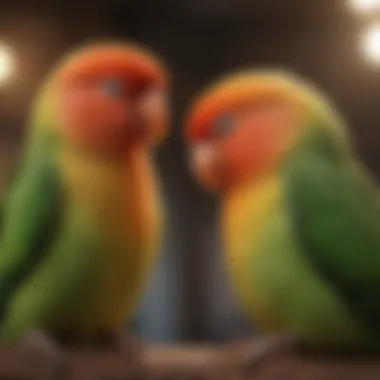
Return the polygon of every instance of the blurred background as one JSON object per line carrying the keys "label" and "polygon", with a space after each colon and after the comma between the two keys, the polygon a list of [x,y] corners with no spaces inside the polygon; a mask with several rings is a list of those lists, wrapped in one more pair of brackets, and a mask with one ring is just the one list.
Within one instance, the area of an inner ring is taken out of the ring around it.
{"label": "blurred background", "polygon": [[18,159],[30,102],[43,76],[67,50],[87,40],[108,37],[135,39],[151,47],[168,62],[173,78],[173,96],[175,109],[172,135],[163,148],[158,151],[159,168],[165,185],[166,200],[170,210],[168,237],[156,272],[136,318],[134,328],[149,341],[175,341],[222,340],[236,338],[253,333],[241,315],[223,271],[218,236],[218,202],[195,185],[189,174],[181,134],[181,122],[187,102],[205,84],[227,70],[249,65],[261,66],[272,65],[285,67],[309,78],[330,94],[348,122],[363,158],[376,176],[380,174],[380,30],[379,0],[143,0],[69,1],[1,0],[0,8],[0,178],[5,183]]}

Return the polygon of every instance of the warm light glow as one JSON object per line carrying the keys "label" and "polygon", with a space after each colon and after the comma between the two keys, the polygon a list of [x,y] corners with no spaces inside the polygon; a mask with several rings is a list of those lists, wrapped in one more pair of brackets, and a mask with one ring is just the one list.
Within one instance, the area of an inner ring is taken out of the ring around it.
{"label": "warm light glow", "polygon": [[380,66],[380,24],[371,27],[365,30],[362,39],[361,43],[362,47],[362,52],[365,57],[370,63],[375,64]]}
{"label": "warm light glow", "polygon": [[0,86],[5,84],[12,78],[14,71],[15,67],[15,63],[13,53],[10,47],[0,42]]}
{"label": "warm light glow", "polygon": [[368,13],[373,11],[380,10],[380,0],[349,0],[350,6],[351,6],[353,10],[360,12]]}

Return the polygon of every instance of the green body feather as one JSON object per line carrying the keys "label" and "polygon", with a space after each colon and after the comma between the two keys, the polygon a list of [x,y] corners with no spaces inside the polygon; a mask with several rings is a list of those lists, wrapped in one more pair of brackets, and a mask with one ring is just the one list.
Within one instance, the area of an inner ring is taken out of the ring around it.
{"label": "green body feather", "polygon": [[322,133],[318,127],[310,127],[311,132],[295,151],[284,169],[283,178],[287,209],[292,219],[295,236],[305,258],[323,280],[339,298],[351,317],[359,322],[370,334],[375,339],[380,340],[380,303],[377,299],[380,292],[380,207],[377,189],[365,170],[350,153],[339,149],[334,140]]}

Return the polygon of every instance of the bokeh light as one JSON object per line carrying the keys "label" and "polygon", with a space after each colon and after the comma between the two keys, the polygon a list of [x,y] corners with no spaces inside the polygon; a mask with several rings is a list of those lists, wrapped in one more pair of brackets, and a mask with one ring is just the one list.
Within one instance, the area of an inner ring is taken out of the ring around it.
{"label": "bokeh light", "polygon": [[376,24],[371,26],[364,30],[363,35],[362,33],[360,44],[361,42],[361,48],[364,58],[369,62],[380,67],[380,24]]}
{"label": "bokeh light", "polygon": [[12,78],[14,74],[15,68],[15,60],[14,55],[12,50],[9,46],[5,44],[0,42],[0,86],[3,85],[7,84]]}
{"label": "bokeh light", "polygon": [[380,10],[380,0],[349,0],[349,3],[351,7],[354,11],[356,11],[364,13],[369,13],[371,12]]}

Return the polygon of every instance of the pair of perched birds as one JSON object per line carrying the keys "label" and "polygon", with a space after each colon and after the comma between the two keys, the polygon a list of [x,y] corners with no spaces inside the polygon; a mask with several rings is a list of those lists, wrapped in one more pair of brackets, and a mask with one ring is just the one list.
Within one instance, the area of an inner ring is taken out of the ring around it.
{"label": "pair of perched birds", "polygon": [[[169,78],[163,63],[148,51],[135,45],[99,44],[85,47],[68,56],[48,77],[41,89],[31,115],[25,152],[18,173],[10,183],[3,202],[0,238],[0,342],[15,343],[34,331],[43,331],[55,339],[70,339],[75,342],[117,342],[135,308],[155,257],[161,234],[162,216],[158,185],[150,155],[152,149],[167,133],[170,120]],[[252,70],[228,76],[206,90],[189,109],[185,129],[194,175],[205,187],[223,194],[223,230],[226,264],[242,306],[255,323],[272,336],[290,336],[313,347],[378,347],[380,339],[380,213],[377,189],[357,159],[343,123],[325,98],[301,80],[286,73]]]}

